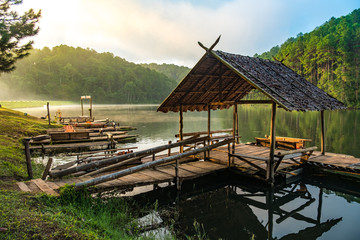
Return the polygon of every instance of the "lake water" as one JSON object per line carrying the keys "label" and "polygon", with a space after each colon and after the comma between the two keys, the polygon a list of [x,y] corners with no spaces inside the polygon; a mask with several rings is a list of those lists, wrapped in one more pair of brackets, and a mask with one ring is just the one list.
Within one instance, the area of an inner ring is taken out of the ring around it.
{"label": "lake water", "polygon": [[[130,133],[139,134],[137,146],[141,149],[148,148],[176,140],[175,135],[179,130],[179,114],[171,112],[168,113],[156,112],[157,105],[93,105],[93,113],[96,120],[108,118],[120,123],[122,125],[130,125],[136,127],[136,131]],[[347,110],[345,111],[325,111],[325,131],[326,151],[337,153],[342,153],[360,157],[360,127],[358,123],[360,119],[360,110]],[[320,137],[321,133],[320,116],[320,112],[287,112],[278,108],[276,122],[276,136],[282,136],[304,138],[313,140],[307,146],[317,146],[320,150]],[[270,124],[271,106],[255,106],[243,105],[238,108],[239,116],[239,133],[242,137],[241,142],[245,143],[254,141],[254,137],[263,137],[270,134]],[[184,132],[207,131],[207,112],[186,112],[184,115]],[[232,128],[232,109],[226,110],[211,111],[211,130],[215,130]],[[52,107],[50,102],[50,115],[54,117],[57,110],[61,110],[63,116],[77,116],[81,115],[81,110],[80,105],[62,106],[56,106]],[[46,108],[28,108],[26,109],[17,109],[31,115],[39,117],[46,115]]]}
{"label": "lake water", "polygon": [[[210,239],[277,239],[359,239],[360,233],[360,183],[355,181],[347,182],[332,178],[325,178],[321,176],[311,176],[297,183],[291,184],[279,189],[271,189],[260,187],[251,180],[235,176],[218,177],[216,178],[206,178],[197,182],[184,184],[181,195],[177,195],[173,188],[164,188],[151,192],[141,194],[136,197],[147,202],[159,201],[158,211],[163,213],[163,219],[170,218],[179,238],[184,238],[188,235],[204,234]],[[130,125],[136,127],[137,131],[131,132],[139,135],[137,143],[128,143],[120,146],[136,146],[143,149],[165,144],[169,141],[175,141],[179,126],[179,114],[156,112],[157,105],[94,105],[93,112],[96,119],[110,118],[123,125]],[[325,112],[326,132],[326,150],[331,152],[347,154],[360,157],[360,129],[357,122],[360,117],[360,111],[356,110]],[[277,113],[276,126],[276,135],[313,139],[309,146],[320,146],[320,112],[294,112],[290,113],[279,109]],[[267,106],[239,106],[239,130],[242,142],[254,141],[254,137],[262,137],[269,134],[271,108]],[[207,112],[189,112],[184,114],[184,132],[207,131]],[[212,112],[211,130],[232,128],[232,109]],[[80,106],[51,107],[51,117],[59,108],[64,116],[76,116],[81,114]],[[38,117],[46,115],[46,110],[42,108],[18,109]]]}

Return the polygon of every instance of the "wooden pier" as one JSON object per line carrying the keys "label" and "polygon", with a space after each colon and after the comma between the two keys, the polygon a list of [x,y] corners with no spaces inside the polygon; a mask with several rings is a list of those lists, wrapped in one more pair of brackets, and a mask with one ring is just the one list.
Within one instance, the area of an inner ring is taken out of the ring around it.
{"label": "wooden pier", "polygon": [[[113,158],[112,164],[120,164],[118,170],[112,169],[102,172],[98,170],[104,168],[100,165],[87,163],[87,168],[85,164],[63,170],[54,169],[50,176],[54,177],[47,180],[35,179],[28,182],[18,182],[19,189],[29,192],[43,192],[53,195],[58,195],[58,190],[66,184],[74,184],[78,188],[85,186],[97,186],[92,191],[126,190],[133,189],[134,187],[167,183],[181,184],[181,182],[201,177],[210,174],[215,174],[228,170],[232,170],[238,173],[249,175],[265,181],[266,177],[267,160],[270,149],[262,146],[240,144],[236,144],[233,151],[230,145],[232,140],[225,140],[221,142],[182,153],[162,154],[155,156],[156,153],[175,147],[202,143],[207,137],[195,139],[189,139],[184,141],[137,152]],[[330,153],[323,155],[318,151],[313,152],[312,148],[296,151],[275,150],[275,179],[285,179],[297,175],[304,166],[316,166],[325,169],[340,171],[357,178],[360,176],[360,159],[346,155]],[[71,177],[61,179],[61,172]],[[104,182],[101,178],[107,178]]]}

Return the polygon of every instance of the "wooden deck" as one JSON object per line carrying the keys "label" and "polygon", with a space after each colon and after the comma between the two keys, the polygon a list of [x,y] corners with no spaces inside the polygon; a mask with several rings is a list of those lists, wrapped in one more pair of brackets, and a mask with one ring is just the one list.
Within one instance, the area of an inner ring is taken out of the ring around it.
{"label": "wooden deck", "polygon": [[[105,191],[113,189],[121,190],[132,189],[133,187],[170,182],[174,182],[176,178],[175,163],[172,162],[132,173],[128,175],[117,178],[113,180],[98,184],[96,186],[97,191]],[[210,156],[208,161],[201,160],[203,154],[180,159],[178,176],[181,182],[225,170],[229,165],[228,146],[223,146],[210,151]],[[231,167],[239,172],[256,177],[264,180],[267,166],[265,159],[269,157],[269,148],[260,146],[241,144],[237,144],[235,148],[235,153],[245,156],[251,156],[251,158],[244,157],[242,160],[235,157],[230,157],[230,163]],[[317,166],[323,169],[337,170],[358,177],[360,176],[360,159],[348,155],[329,153],[323,155],[319,152],[314,152],[305,164]],[[22,191],[29,192],[44,192],[53,195],[58,195],[58,189],[66,184],[80,183],[91,180],[97,177],[111,173],[112,172],[106,172],[91,176],[75,177],[64,179],[47,180],[35,179],[28,182],[21,182],[17,184]],[[303,167],[299,155],[293,156],[293,154],[289,158],[282,160],[276,171],[276,176],[284,176],[295,175],[293,171]],[[150,162],[152,157],[147,157],[141,160],[144,164]],[[163,158],[165,155],[160,155],[154,160]],[[275,154],[279,153],[276,150]],[[171,155],[176,155],[176,152]]]}
{"label": "wooden deck", "polygon": [[[114,189],[123,190],[134,187],[147,185],[164,183],[169,182],[173,182],[175,177],[175,164],[170,164],[168,165],[160,166],[153,169],[147,169],[103,183],[96,185],[96,191],[105,191]],[[19,187],[22,191],[35,193],[44,192],[51,195],[58,196],[58,189],[66,184],[72,184],[87,181],[99,176],[99,174],[91,177],[89,176],[66,179],[48,180],[44,181],[40,179],[34,179],[28,182],[21,182],[17,183]],[[181,181],[189,180],[226,169],[228,166],[207,161],[198,161],[194,162],[190,162],[179,164],[179,176]],[[105,173],[109,175],[109,172]]]}

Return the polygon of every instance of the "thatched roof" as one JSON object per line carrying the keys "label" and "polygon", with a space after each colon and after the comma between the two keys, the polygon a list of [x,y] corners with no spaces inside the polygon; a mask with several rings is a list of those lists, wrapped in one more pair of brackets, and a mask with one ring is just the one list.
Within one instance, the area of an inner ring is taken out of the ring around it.
{"label": "thatched roof", "polygon": [[272,101],[289,111],[295,110],[300,111],[327,110],[345,109],[345,105],[325,92],[312,84],[280,62],[273,61],[227,53],[220,51],[214,51],[209,49],[190,72],[164,101],[159,107],[158,111],[166,112],[171,111],[178,112],[183,105],[183,111],[200,111],[207,110],[209,105],[211,109],[221,109],[228,108],[237,103],[253,89],[257,89],[265,95]]}

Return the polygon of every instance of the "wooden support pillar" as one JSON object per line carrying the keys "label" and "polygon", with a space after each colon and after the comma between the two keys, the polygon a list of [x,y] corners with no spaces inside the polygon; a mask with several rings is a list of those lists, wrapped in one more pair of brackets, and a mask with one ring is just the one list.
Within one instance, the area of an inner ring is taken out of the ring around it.
{"label": "wooden support pillar", "polygon": [[321,120],[321,154],[324,155],[325,155],[325,125],[324,114],[324,110],[322,110],[321,112],[320,110]]}
{"label": "wooden support pillar", "polygon": [[28,175],[29,179],[32,179],[33,177],[33,175],[31,161],[30,148],[29,143],[31,139],[32,138],[25,138],[24,137],[23,142],[25,149],[25,154],[27,167]]}
{"label": "wooden support pillar", "polygon": [[[208,119],[207,130],[208,138],[209,138],[207,142],[207,145],[210,145],[211,129],[211,109],[209,104],[208,107]],[[210,151],[206,151],[208,152],[204,152],[204,156],[204,160],[206,160],[205,158],[209,158],[210,156]],[[204,146],[205,148],[205,143]]]}
{"label": "wooden support pillar", "polygon": [[236,136],[237,126],[236,128],[237,120],[237,105],[235,105],[237,104],[233,105],[233,129],[232,133],[234,141],[232,145],[232,154],[236,153],[235,152],[235,148]]}
{"label": "wooden support pillar", "polygon": [[48,120],[48,124],[51,125],[50,118],[50,113],[49,106],[49,102],[47,102],[47,114]]}
{"label": "wooden support pillar", "polygon": [[274,157],[275,149],[276,137],[275,130],[276,110],[276,103],[274,102],[273,101],[272,106],[271,122],[270,133],[270,153],[267,166],[266,177],[267,181],[269,181],[272,185],[274,182]]}
{"label": "wooden support pillar", "polygon": [[235,104],[236,116],[236,138],[237,136],[236,141],[237,145],[238,144],[240,143],[239,136],[239,120],[238,111],[237,104]]}
{"label": "wooden support pillar", "polygon": [[[182,105],[180,105],[180,109],[179,124],[179,141],[182,141],[183,139],[183,109]],[[182,144],[180,147],[180,153],[183,153],[183,150],[184,148]]]}

